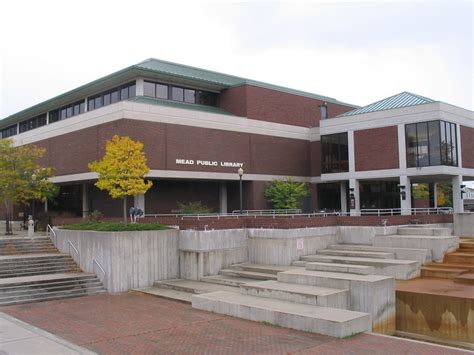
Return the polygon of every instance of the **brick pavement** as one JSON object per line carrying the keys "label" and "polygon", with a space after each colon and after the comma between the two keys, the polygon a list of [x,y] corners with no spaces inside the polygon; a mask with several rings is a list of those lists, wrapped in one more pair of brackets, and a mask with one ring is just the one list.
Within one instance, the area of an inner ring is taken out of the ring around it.
{"label": "brick pavement", "polygon": [[213,354],[280,354],[287,353],[310,354],[314,353],[335,354],[461,354],[466,352],[400,339],[368,334],[361,334],[348,339],[338,339],[326,336],[286,329],[193,309],[187,304],[137,293],[125,293],[117,295],[102,295],[5,307],[0,310],[10,315],[79,345],[102,354],[116,354],[120,353],[139,354],[149,353],[166,354],[174,353]]}

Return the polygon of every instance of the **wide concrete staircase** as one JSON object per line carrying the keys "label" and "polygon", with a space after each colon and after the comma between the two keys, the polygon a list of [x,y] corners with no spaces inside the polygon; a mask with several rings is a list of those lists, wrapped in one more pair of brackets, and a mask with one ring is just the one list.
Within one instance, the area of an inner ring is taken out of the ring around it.
{"label": "wide concrete staircase", "polygon": [[421,268],[421,276],[425,278],[452,279],[454,282],[459,283],[474,285],[474,239],[471,238],[461,239],[459,244],[459,248],[454,252],[446,254],[442,263],[429,263]]}
{"label": "wide concrete staircase", "polygon": [[23,237],[0,238],[0,306],[67,298],[105,293],[106,291],[102,284],[94,274],[83,273],[73,259],[68,254],[60,254],[48,237],[27,238]]}

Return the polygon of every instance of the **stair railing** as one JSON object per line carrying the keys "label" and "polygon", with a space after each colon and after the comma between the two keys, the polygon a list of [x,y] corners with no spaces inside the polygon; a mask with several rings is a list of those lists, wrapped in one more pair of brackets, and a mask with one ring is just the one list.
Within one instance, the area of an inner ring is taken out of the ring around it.
{"label": "stair railing", "polygon": [[79,261],[76,261],[73,256],[73,258],[79,265],[80,266],[80,254],[78,250],[73,243],[69,240],[68,241],[69,253],[71,256],[71,247],[72,247],[79,260]]}
{"label": "stair railing", "polygon": [[[101,280],[105,287],[107,288],[106,284],[107,274],[103,267],[101,265],[97,260],[98,259],[93,258],[93,267],[95,264],[99,268],[103,275],[103,279]],[[95,271],[95,267],[94,269],[94,273],[97,274]]]}
{"label": "stair railing", "polygon": [[51,225],[47,224],[47,234],[48,236],[52,241],[55,247],[57,247],[57,235],[55,231],[54,230]]}

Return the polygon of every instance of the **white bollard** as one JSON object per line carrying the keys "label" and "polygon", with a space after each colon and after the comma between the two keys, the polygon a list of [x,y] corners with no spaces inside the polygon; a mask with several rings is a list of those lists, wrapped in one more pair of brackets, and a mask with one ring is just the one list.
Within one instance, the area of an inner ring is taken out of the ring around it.
{"label": "white bollard", "polygon": [[28,236],[29,238],[33,238],[34,236],[34,222],[32,217],[31,214],[28,218]]}

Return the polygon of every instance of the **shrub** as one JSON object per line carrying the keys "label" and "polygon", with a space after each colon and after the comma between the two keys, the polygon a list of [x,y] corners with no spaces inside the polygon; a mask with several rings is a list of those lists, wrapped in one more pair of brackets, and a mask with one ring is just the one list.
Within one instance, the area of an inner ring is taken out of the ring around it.
{"label": "shrub", "polygon": [[61,227],[61,229],[72,230],[79,230],[102,231],[118,232],[121,231],[137,231],[160,230],[164,230],[169,228],[164,225],[156,223],[144,223],[128,224],[117,222],[95,222],[87,221],[76,224],[65,225]]}
{"label": "shrub", "polygon": [[212,209],[202,204],[201,201],[193,201],[186,204],[184,204],[179,202],[177,203],[178,207],[178,210],[180,214],[202,214],[211,213]]}
{"label": "shrub", "polygon": [[92,222],[98,222],[102,221],[104,217],[103,213],[97,210],[94,210],[92,213],[91,212],[87,218],[87,221]]}
{"label": "shrub", "polygon": [[295,182],[290,179],[286,180],[274,180],[266,185],[265,189],[264,194],[267,200],[272,203],[274,209],[294,209],[301,208],[303,201],[304,197],[309,195],[307,187],[305,183],[301,183]]}

